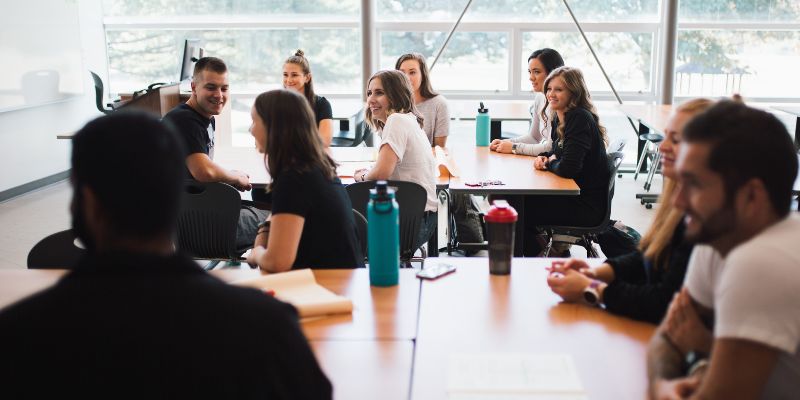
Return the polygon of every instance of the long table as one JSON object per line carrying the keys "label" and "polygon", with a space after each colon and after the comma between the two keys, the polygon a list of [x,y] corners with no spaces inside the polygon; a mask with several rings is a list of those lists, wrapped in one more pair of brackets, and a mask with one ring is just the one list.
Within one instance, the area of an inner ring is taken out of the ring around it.
{"label": "long table", "polygon": [[[488,260],[484,258],[428,258],[426,264],[449,263],[459,267],[455,273],[435,281],[417,281],[412,270],[401,270],[400,284],[392,288],[373,288],[368,285],[368,270],[313,270],[319,284],[354,301],[354,312],[350,318],[337,316],[302,321],[303,329],[321,366],[333,383],[336,399],[384,398],[393,399],[444,399],[447,394],[447,367],[450,356],[466,353],[567,354],[574,360],[580,379],[589,398],[639,399],[645,396],[645,348],[655,326],[611,315],[599,309],[581,305],[565,304],[547,288],[545,267],[551,262],[546,259],[513,259],[511,276],[493,276],[488,273]],[[37,291],[50,286],[64,274],[64,270],[18,270],[0,269],[0,308]],[[227,281],[250,277],[261,272],[223,269],[211,273]]]}

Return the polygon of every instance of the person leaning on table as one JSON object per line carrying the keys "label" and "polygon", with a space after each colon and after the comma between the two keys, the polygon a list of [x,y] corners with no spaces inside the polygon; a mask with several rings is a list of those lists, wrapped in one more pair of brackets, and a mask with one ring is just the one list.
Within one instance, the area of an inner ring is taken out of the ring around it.
{"label": "person leaning on table", "polygon": [[86,248],[86,254],[56,285],[0,311],[0,386],[3,398],[210,398],[331,399],[333,387],[322,372],[303,334],[295,308],[259,291],[229,285],[206,273],[189,257],[176,253],[173,244],[185,170],[183,150],[175,132],[151,116],[130,111],[100,117],[83,127],[73,138],[71,178],[73,193],[71,208],[73,229]]}

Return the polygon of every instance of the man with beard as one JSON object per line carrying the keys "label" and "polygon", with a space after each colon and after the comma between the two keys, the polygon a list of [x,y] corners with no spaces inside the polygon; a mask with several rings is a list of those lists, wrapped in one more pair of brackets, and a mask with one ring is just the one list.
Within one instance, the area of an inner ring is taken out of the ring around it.
{"label": "man with beard", "polygon": [[[165,121],[175,126],[184,144],[185,150],[186,176],[199,182],[219,182],[226,183],[241,191],[252,190],[248,175],[244,172],[226,169],[213,161],[214,155],[215,116],[220,114],[228,99],[229,89],[227,66],[221,59],[213,57],[203,57],[196,62],[191,83],[192,93],[190,99],[185,103],[177,106],[164,116]],[[258,229],[259,224],[265,221],[270,213],[244,201],[240,213],[236,243],[238,250],[244,251],[253,245]]]}
{"label": "man with beard", "polygon": [[175,132],[151,116],[135,113],[116,113],[90,122],[73,137],[71,181],[74,190],[71,208],[74,230],[87,249],[85,256],[56,285],[5,309],[0,315],[0,384],[4,398],[207,398],[331,399],[331,385],[320,369],[300,329],[295,308],[257,290],[230,286],[206,273],[187,257],[175,253],[172,238],[175,232],[184,175],[182,148]]}
{"label": "man with beard", "polygon": [[[800,390],[800,253],[794,248],[800,240],[800,217],[790,214],[792,188],[798,169],[797,157],[790,137],[784,126],[773,115],[733,102],[722,102],[692,120],[686,127],[677,165],[680,186],[673,204],[685,211],[686,238],[706,246],[696,246],[688,269],[684,291],[677,295],[648,350],[648,367],[651,397],[658,399],[687,398],[718,399],[795,398]],[[689,365],[697,353],[711,352],[708,361]]]}

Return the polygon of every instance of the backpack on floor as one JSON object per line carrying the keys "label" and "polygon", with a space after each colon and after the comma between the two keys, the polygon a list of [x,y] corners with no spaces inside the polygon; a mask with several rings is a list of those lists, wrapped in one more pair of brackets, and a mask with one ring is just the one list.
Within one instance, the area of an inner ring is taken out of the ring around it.
{"label": "backpack on floor", "polygon": [[612,221],[613,223],[604,231],[597,235],[597,241],[604,255],[608,258],[614,257],[636,251],[641,237],[638,231],[626,225],[620,221]]}

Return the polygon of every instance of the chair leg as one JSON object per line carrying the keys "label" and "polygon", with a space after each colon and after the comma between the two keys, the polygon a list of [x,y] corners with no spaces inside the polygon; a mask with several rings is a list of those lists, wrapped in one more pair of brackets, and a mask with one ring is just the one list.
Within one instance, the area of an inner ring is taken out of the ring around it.
{"label": "chair leg", "polygon": [[650,145],[650,141],[646,141],[645,146],[644,144],[643,150],[638,162],[635,172],[634,176],[634,180],[636,180],[638,176],[640,170],[643,164],[646,157],[647,157]]}
{"label": "chair leg", "polygon": [[645,191],[649,192],[651,185],[652,181],[657,170],[660,162],[661,156],[661,152],[656,152],[650,169],[649,169],[647,178],[644,187]]}
{"label": "chair leg", "polygon": [[549,257],[550,252],[552,249],[554,243],[553,236],[552,232],[549,232],[549,238],[548,243],[545,248],[543,252],[543,256],[546,257],[544,258]]}

